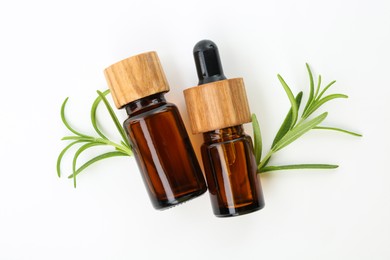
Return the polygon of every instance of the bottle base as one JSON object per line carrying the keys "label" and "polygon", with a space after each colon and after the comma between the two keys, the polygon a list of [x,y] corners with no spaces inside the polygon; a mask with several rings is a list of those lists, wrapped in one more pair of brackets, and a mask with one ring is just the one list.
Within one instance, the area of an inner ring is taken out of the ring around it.
{"label": "bottle base", "polygon": [[190,193],[176,198],[173,200],[169,200],[159,201],[153,205],[155,209],[160,210],[165,210],[174,207],[183,203],[189,201],[202,195],[207,191],[207,187],[206,189],[198,190],[200,191]]}
{"label": "bottle base", "polygon": [[234,217],[243,215],[258,211],[264,208],[265,204],[266,203],[261,203],[263,204],[260,204],[255,207],[252,205],[240,208],[219,208],[217,213],[214,211],[215,216],[221,218],[230,217]]}

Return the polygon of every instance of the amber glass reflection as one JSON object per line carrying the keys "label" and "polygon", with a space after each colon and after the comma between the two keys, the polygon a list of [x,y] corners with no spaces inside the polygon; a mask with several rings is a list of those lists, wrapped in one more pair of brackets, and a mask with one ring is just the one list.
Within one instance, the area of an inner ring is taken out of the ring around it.
{"label": "amber glass reflection", "polygon": [[204,178],[181,117],[176,106],[167,102],[161,93],[132,102],[126,106],[126,110],[130,117],[124,122],[124,127],[128,135],[136,159],[153,205],[157,209],[162,209],[173,206],[202,194],[207,190]]}
{"label": "amber glass reflection", "polygon": [[263,208],[264,204],[263,196],[259,179],[257,177],[257,168],[254,155],[252,142],[250,137],[244,133],[242,125],[204,133],[204,138],[205,142],[202,147],[202,155],[208,187],[213,208],[214,214],[220,217],[236,216],[252,212]]}

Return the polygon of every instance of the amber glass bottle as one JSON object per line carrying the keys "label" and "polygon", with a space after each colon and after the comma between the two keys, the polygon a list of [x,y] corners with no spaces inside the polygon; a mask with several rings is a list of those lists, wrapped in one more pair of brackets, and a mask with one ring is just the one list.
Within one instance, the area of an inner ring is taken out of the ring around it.
{"label": "amber glass bottle", "polygon": [[164,93],[170,90],[158,58],[156,52],[150,52],[128,58],[111,66],[105,70],[105,75],[117,108],[125,108],[129,118],[123,123],[150,198],[153,205],[156,209],[164,209],[196,197],[202,194],[207,190],[205,181],[177,107],[165,100]]}
{"label": "amber glass bottle", "polygon": [[264,201],[260,181],[257,176],[257,167],[254,154],[252,141],[250,137],[244,133],[242,124],[250,122],[251,118],[244,85],[242,78],[228,79],[224,76],[217,46],[211,41],[205,40],[198,43],[193,50],[199,79],[199,86],[184,90],[188,113],[190,118],[193,133],[203,133],[204,143],[201,149],[202,157],[207,181],[214,214],[219,217],[237,216],[256,211],[264,207]]}

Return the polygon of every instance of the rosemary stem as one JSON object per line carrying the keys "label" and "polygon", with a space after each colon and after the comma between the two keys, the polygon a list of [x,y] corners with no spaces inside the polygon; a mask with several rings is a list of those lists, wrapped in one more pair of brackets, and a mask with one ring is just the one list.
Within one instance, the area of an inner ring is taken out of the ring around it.
{"label": "rosemary stem", "polygon": [[259,164],[257,170],[258,168],[258,172],[259,171],[264,167],[266,163],[272,155],[275,152],[271,149]]}

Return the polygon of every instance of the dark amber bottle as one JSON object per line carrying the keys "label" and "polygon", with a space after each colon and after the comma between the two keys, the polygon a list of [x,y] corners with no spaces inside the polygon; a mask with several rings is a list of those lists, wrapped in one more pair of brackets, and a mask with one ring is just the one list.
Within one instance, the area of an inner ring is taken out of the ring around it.
{"label": "dark amber bottle", "polygon": [[176,106],[165,101],[164,93],[170,90],[157,55],[155,52],[148,52],[121,61],[111,66],[105,70],[105,75],[117,108],[125,108],[129,118],[123,123],[150,198],[153,205],[156,209],[164,209],[196,197],[202,194],[207,190],[205,181],[195,154],[178,110]]}
{"label": "dark amber bottle", "polygon": [[219,217],[237,216],[256,211],[264,207],[264,200],[259,178],[257,176],[257,167],[254,154],[252,141],[250,137],[244,133],[242,124],[250,122],[251,117],[244,85],[242,78],[228,79],[224,76],[217,46],[211,41],[205,40],[198,43],[194,48],[194,54],[199,80],[199,86],[184,90],[184,93],[193,133],[203,133],[204,143],[201,148],[202,157],[209,191],[214,214]]}

